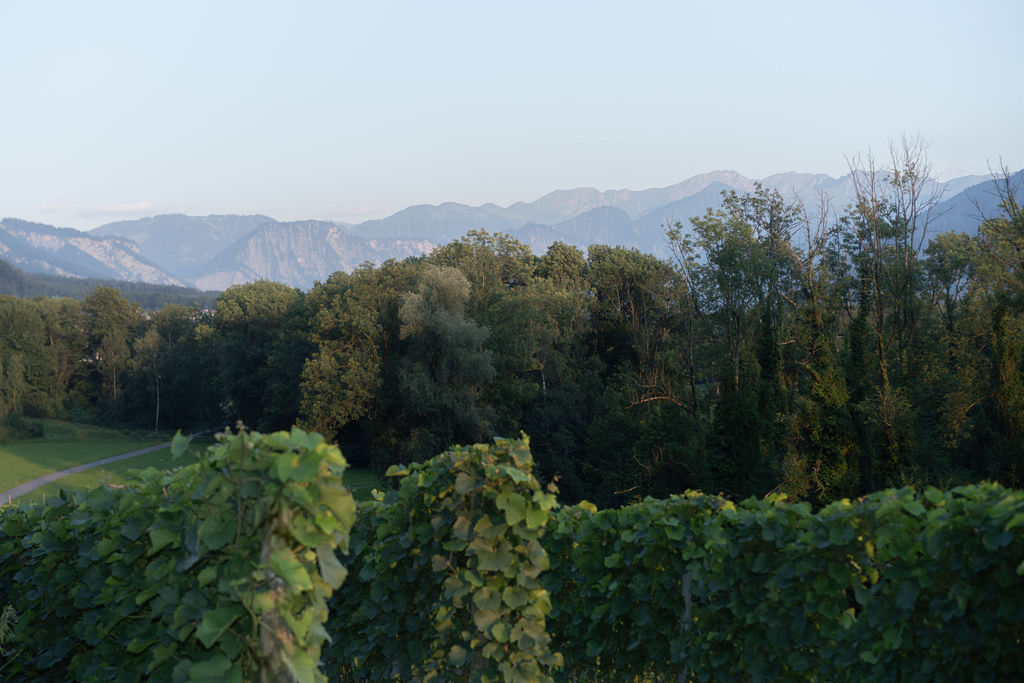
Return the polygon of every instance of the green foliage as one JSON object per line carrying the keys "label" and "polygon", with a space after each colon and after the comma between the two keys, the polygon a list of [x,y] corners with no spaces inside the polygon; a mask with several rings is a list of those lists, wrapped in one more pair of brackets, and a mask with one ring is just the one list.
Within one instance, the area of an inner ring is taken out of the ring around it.
{"label": "green foliage", "polygon": [[452,443],[479,441],[488,437],[490,431],[487,410],[478,399],[484,386],[494,375],[490,352],[483,347],[489,330],[465,317],[464,310],[471,286],[461,271],[448,267],[439,268],[428,264],[423,269],[417,291],[404,294],[398,316],[402,354],[396,364],[396,396],[392,400],[410,425],[408,437],[404,439],[399,450],[403,459],[420,460],[439,452]]}
{"label": "green foliage", "polygon": [[577,680],[669,679],[710,680],[959,680],[968,671],[978,680],[1017,680],[1024,672],[1019,653],[1024,637],[1024,533],[1024,493],[986,484],[943,491],[885,490],[853,503],[844,499],[813,514],[808,504],[789,504],[779,495],[736,505],[722,498],[693,493],[599,512],[588,503],[556,511],[544,543],[553,562],[542,578],[554,604],[548,624],[554,644],[566,657],[565,675]]}
{"label": "green foliage", "polygon": [[0,657],[12,657],[12,652],[6,649],[13,639],[14,635],[12,626],[16,619],[17,615],[12,605],[6,603],[0,611]]}
{"label": "green foliage", "polygon": [[[888,489],[852,502],[844,498],[815,512],[808,503],[790,504],[781,494],[740,502],[694,492],[601,511],[589,503],[559,508],[553,487],[540,487],[526,438],[452,449],[422,464],[390,469],[399,486],[364,506],[355,524],[356,505],[340,480],[347,463],[321,436],[294,429],[289,433],[223,435],[193,463],[170,473],[147,468],[129,488],[63,495],[43,506],[0,508],[0,670],[5,680],[323,681],[321,654],[328,675],[345,680],[553,681],[558,680],[864,680],[953,681],[970,672],[977,680],[1019,680],[1024,674],[1019,652],[1024,640],[1024,493],[989,483],[951,489]],[[188,439],[177,436],[172,450],[179,457],[190,450]],[[338,549],[351,553],[346,567],[335,554]]]}
{"label": "green foliage", "polygon": [[89,338],[88,352],[94,360],[95,368],[102,383],[104,397],[112,408],[118,408],[119,391],[123,382],[122,374],[126,371],[131,352],[130,343],[141,320],[141,310],[123,298],[116,289],[99,286],[85,300],[83,306]]}
{"label": "green foliage", "polygon": [[870,163],[851,175],[857,201],[837,220],[827,201],[808,211],[759,186],[746,194],[724,193],[720,209],[666,230],[673,262],[630,249],[594,245],[587,252],[556,242],[540,259],[509,235],[475,231],[424,256],[334,274],[308,294],[265,280],[231,288],[219,297],[215,314],[173,305],[145,316],[112,289],[96,288],[87,301],[0,299],[0,421],[0,438],[14,434],[22,417],[58,417],[121,426],[208,429],[238,420],[267,431],[297,422],[340,444],[353,463],[382,472],[391,463],[424,460],[451,445],[522,432],[533,434],[538,477],[557,481],[564,500],[614,506],[694,488],[738,498],[775,491],[818,506],[891,486],[949,486],[991,478],[1019,488],[1024,480],[1024,268],[1016,177],[996,181],[1002,214],[984,220],[977,235],[930,235],[926,164],[913,140],[894,150],[893,167],[882,172]]}
{"label": "green foliage", "polygon": [[556,495],[543,490],[531,473],[533,464],[526,440],[498,440],[492,445],[457,447],[410,469],[394,466],[388,474],[402,477],[397,491],[365,507],[351,539],[351,574],[344,591],[337,593],[331,604],[332,618],[327,627],[335,640],[326,657],[329,673],[359,680],[399,679],[403,680],[546,681],[562,659],[553,650],[544,625],[552,604],[539,579],[549,560],[541,541]]}
{"label": "green foliage", "polygon": [[[346,577],[334,551],[346,549],[356,505],[340,481],[346,460],[319,436],[294,429],[289,433],[223,435],[192,464],[172,472],[145,469],[131,487],[114,490],[104,487],[27,508],[8,506],[0,511],[0,604],[10,604],[18,615],[11,634],[18,652],[3,662],[5,680],[169,680],[324,680],[315,667],[326,639],[327,600]],[[173,449],[178,456],[190,450],[187,439],[178,436]]]}
{"label": "green foliage", "polygon": [[213,326],[218,334],[217,344],[221,365],[217,381],[229,406],[229,415],[251,425],[279,428],[294,422],[299,408],[299,378],[306,358],[312,350],[308,340],[308,316],[305,310],[305,296],[298,290],[271,281],[258,281],[230,287],[218,297]]}

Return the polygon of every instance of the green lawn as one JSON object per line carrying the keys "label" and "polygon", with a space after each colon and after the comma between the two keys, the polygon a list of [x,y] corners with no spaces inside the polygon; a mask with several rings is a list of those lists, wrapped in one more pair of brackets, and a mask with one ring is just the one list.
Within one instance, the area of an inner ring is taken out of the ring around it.
{"label": "green lawn", "polygon": [[156,439],[155,443],[170,440],[172,434],[158,435],[139,433],[126,434],[113,429],[96,426],[50,419],[35,419],[30,421],[43,426],[43,437],[32,441],[54,441],[61,442],[142,440],[146,438],[152,438]]}
{"label": "green lawn", "polygon": [[[144,469],[151,466],[161,470],[188,463],[185,459],[175,462],[171,456],[168,448],[98,467],[71,475],[55,482],[51,482],[19,498],[19,502],[36,503],[59,495],[60,489],[87,489],[98,485],[102,481],[112,485],[124,485],[127,481],[125,474],[128,470]],[[385,483],[372,471],[359,469],[347,469],[344,475],[344,481],[358,501],[371,500],[371,492],[374,488],[385,489]],[[0,458],[0,468],[3,462]]]}
{"label": "green lawn", "polygon": [[388,490],[388,483],[384,478],[379,476],[371,470],[351,468],[346,470],[343,475],[343,481],[351,490],[356,501],[367,501],[372,499],[371,492],[374,488],[384,490]]}
{"label": "green lawn", "polygon": [[57,481],[51,482],[19,498],[18,502],[33,503],[59,495],[60,489],[89,489],[103,482],[113,485],[121,485],[126,483],[125,473],[130,470],[140,470],[151,466],[160,469],[168,469],[187,462],[183,459],[177,462],[172,459],[169,447],[160,450],[108,464],[70,475]]}
{"label": "green lawn", "polygon": [[[49,473],[162,443],[157,440],[80,441],[70,442],[34,440],[0,445],[0,492]],[[138,466],[138,459],[130,459],[107,466],[112,467],[123,465],[128,469]],[[79,476],[94,475],[102,468],[97,468],[80,474]]]}
{"label": "green lawn", "polygon": [[[0,492],[49,473],[165,442],[167,437],[146,440],[124,435],[115,431],[97,427],[50,420],[43,420],[44,434],[42,438],[0,445]],[[47,484],[19,498],[20,502],[31,503],[59,495],[59,489],[90,488],[104,482],[115,485],[124,484],[126,471],[152,467],[167,469],[190,462],[188,457],[176,462],[172,458],[168,448],[80,472]],[[344,475],[345,482],[352,490],[357,500],[369,500],[372,488],[385,488],[387,483],[370,470],[348,469]],[[201,448],[206,444],[196,443]]]}

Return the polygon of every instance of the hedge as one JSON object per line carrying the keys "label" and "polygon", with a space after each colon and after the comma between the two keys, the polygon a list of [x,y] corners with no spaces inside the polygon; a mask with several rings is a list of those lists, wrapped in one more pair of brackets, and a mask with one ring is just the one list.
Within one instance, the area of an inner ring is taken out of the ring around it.
{"label": "hedge", "polygon": [[[526,438],[453,449],[423,464],[391,468],[398,487],[358,510],[341,482],[344,459],[318,436],[297,431],[225,437],[192,465],[171,473],[145,471],[137,485],[120,491],[103,488],[27,509],[0,509],[0,676],[5,680],[325,680],[410,680],[505,681],[736,680],[1024,680],[1024,493],[986,483],[942,491],[888,490],[815,510],[777,495],[738,502],[694,492],[602,511],[587,503],[559,508],[554,489],[537,483]],[[349,549],[343,566],[334,553]]]}
{"label": "hedge", "polygon": [[562,659],[551,651],[545,618],[552,605],[539,579],[549,562],[540,540],[551,509],[556,505],[555,493],[543,490],[532,474],[532,460],[526,439],[455,448],[423,464],[392,468],[388,474],[401,477],[400,486],[381,502],[363,507],[352,536],[349,581],[332,599],[328,629],[335,640],[326,653],[327,672],[344,680],[399,680],[548,681]]}
{"label": "hedge", "polygon": [[[340,476],[346,464],[336,447],[326,445],[321,437],[295,429],[291,433],[223,435],[192,464],[170,473],[144,470],[135,484],[120,490],[103,486],[86,493],[49,499],[45,505],[0,508],[0,606],[17,614],[0,657],[0,677],[6,681],[62,680],[176,681],[326,680],[316,668],[325,639],[326,601],[346,577],[334,549],[346,547],[356,507]],[[180,434],[171,450],[180,457],[190,447]]]}
{"label": "hedge", "polygon": [[565,677],[581,680],[619,680],[636,674],[666,680],[720,680],[724,679],[853,681],[876,680],[1024,680],[1024,536],[1024,493],[985,483],[942,492],[932,488],[920,493],[908,488],[882,491],[855,502],[841,500],[814,514],[808,504],[790,504],[781,495],[735,504],[722,498],[693,493],[599,512],[587,504],[557,510],[544,542],[553,563],[542,579],[553,599],[548,632],[567,663]]}

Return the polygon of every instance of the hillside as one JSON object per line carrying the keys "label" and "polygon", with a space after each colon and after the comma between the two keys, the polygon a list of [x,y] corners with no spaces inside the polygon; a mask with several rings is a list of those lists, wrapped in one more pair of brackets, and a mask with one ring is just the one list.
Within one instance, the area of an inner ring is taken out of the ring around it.
{"label": "hillside", "polygon": [[142,255],[136,242],[118,237],[104,237],[71,229],[61,228],[6,217],[0,223],[0,258],[29,272],[78,277],[86,277],[148,282],[182,286],[185,282]]}
{"label": "hillside", "polygon": [[118,280],[90,278],[78,278],[47,274],[28,273],[0,259],[0,295],[8,295],[27,299],[39,296],[50,297],[64,297],[83,301],[98,285],[116,289],[128,300],[139,304],[144,310],[157,310],[168,303],[190,306],[194,304],[203,309],[215,309],[218,291],[200,291],[193,288]]}

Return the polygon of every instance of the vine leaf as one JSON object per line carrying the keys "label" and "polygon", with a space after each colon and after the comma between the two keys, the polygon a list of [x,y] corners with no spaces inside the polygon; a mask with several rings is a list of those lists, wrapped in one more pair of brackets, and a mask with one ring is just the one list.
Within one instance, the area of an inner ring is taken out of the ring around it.
{"label": "vine leaf", "polygon": [[206,612],[199,627],[196,632],[196,636],[205,647],[209,648],[217,641],[227,628],[245,612],[244,608],[237,604],[233,604],[220,607]]}

